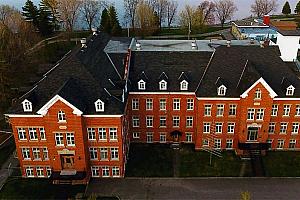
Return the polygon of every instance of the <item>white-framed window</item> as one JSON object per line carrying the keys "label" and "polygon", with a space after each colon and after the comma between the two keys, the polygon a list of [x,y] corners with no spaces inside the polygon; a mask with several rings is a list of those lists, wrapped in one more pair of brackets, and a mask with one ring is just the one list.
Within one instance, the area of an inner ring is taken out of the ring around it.
{"label": "white-framed window", "polygon": [[210,123],[208,122],[204,122],[203,125],[203,133],[208,133],[206,134],[210,133]]}
{"label": "white-framed window", "polygon": [[111,140],[117,140],[118,139],[117,134],[117,128],[109,128],[110,141]]}
{"label": "white-framed window", "polygon": [[268,133],[270,134],[274,134],[275,133],[276,123],[274,122],[270,122],[269,125]]}
{"label": "white-framed window", "polygon": [[215,129],[215,133],[218,133],[216,134],[221,133],[222,133],[222,131],[223,123],[221,122],[216,122],[215,126],[216,128]]}
{"label": "white-framed window", "polygon": [[50,177],[52,173],[51,167],[50,166],[46,166],[46,171],[47,177]]}
{"label": "white-framed window", "polygon": [[119,160],[118,148],[112,147],[114,148],[110,148],[111,156],[111,160]]}
{"label": "white-framed window", "polygon": [[98,128],[99,140],[102,141],[106,141],[107,140],[106,129],[107,128]]}
{"label": "white-framed window", "polygon": [[291,149],[295,149],[296,147],[296,140],[294,139],[290,139],[289,144],[289,148]]}
{"label": "white-framed window", "polygon": [[49,148],[45,147],[43,149],[43,159],[45,160],[49,160],[49,156],[48,149]]}
{"label": "white-framed window", "polygon": [[236,113],[237,105],[233,104],[230,104],[229,107],[229,116],[236,116]]}
{"label": "white-framed window", "polygon": [[93,160],[97,160],[98,158],[98,152],[97,148],[93,147],[90,147],[89,149],[90,155],[90,159]]}
{"label": "white-framed window", "polygon": [[93,166],[91,167],[92,177],[99,177],[100,176],[100,172],[98,171],[100,171],[100,167],[98,166]]}
{"label": "white-framed window", "polygon": [[188,90],[188,82],[186,80],[182,80],[184,81],[181,81],[180,86],[180,90]]}
{"label": "white-framed window", "polygon": [[153,99],[146,99],[146,110],[153,110]]}
{"label": "white-framed window", "polygon": [[119,177],[120,175],[120,168],[117,166],[113,166],[112,169],[112,176],[115,177]]}
{"label": "white-framed window", "polygon": [[139,139],[140,137],[140,133],[138,132],[133,132],[133,138],[135,139]]}
{"label": "white-framed window", "polygon": [[186,127],[190,128],[193,127],[193,116],[187,116],[186,119]]}
{"label": "white-framed window", "polygon": [[224,85],[220,85],[222,86],[218,87],[217,92],[219,97],[220,96],[225,96],[226,95],[226,91],[227,89]]}
{"label": "white-framed window", "polygon": [[32,103],[26,99],[22,102],[24,112],[32,112]]}
{"label": "white-framed window", "polygon": [[39,166],[38,167],[37,165],[36,170],[37,177],[44,177],[44,168]]}
{"label": "white-framed window", "polygon": [[283,116],[285,116],[285,117],[290,115],[290,111],[291,105],[284,105],[283,108]]}
{"label": "white-framed window", "polygon": [[228,122],[227,127],[227,133],[232,134],[234,133],[235,125],[235,123],[233,122]]}
{"label": "white-framed window", "polygon": [[296,109],[295,116],[298,117],[300,116],[300,105],[296,105]]}
{"label": "white-framed window", "polygon": [[165,143],[166,141],[166,133],[160,133],[160,141],[161,143]]}
{"label": "white-framed window", "polygon": [[167,82],[165,80],[161,80],[159,83],[159,89],[162,90],[167,90]]}
{"label": "white-framed window", "polygon": [[167,119],[166,121],[166,116],[160,116],[160,127],[166,127],[166,123]]}
{"label": "white-framed window", "polygon": [[21,148],[21,149],[23,160],[30,160],[30,149],[28,148]]}
{"label": "white-framed window", "polygon": [[75,146],[75,138],[74,133],[66,133],[67,146]]}
{"label": "white-framed window", "polygon": [[148,133],[150,132],[146,133],[146,137],[147,135],[146,139],[147,143],[152,143],[153,141],[153,133]]}
{"label": "white-framed window", "polygon": [[26,176],[29,177],[34,177],[34,174],[33,167],[29,167],[29,166],[25,168]]}
{"label": "white-framed window", "polygon": [[204,147],[208,147],[209,145],[209,140],[207,139],[203,139],[202,142],[202,146]]}
{"label": "white-framed window", "polygon": [[41,158],[40,149],[38,148],[32,148],[33,156],[33,160],[41,160]]}
{"label": "white-framed window", "polygon": [[36,128],[29,128],[29,136],[30,140],[38,140],[38,137]]}
{"label": "white-framed window", "polygon": [[277,116],[278,112],[278,105],[274,104],[272,105],[271,116]]}
{"label": "white-framed window", "polygon": [[255,110],[256,109],[250,108],[248,109],[247,120],[254,120]]}
{"label": "white-framed window", "polygon": [[166,110],[166,99],[160,99],[160,110]]}
{"label": "white-framed window", "polygon": [[299,130],[299,123],[297,122],[293,122],[292,125],[292,132],[290,133],[294,134],[298,134]]}
{"label": "white-framed window", "polygon": [[41,140],[46,140],[46,134],[45,129],[46,128],[43,127],[39,128],[40,136]]}
{"label": "white-framed window", "polygon": [[55,136],[56,146],[64,146],[63,135],[63,133],[55,133]]}
{"label": "white-framed window", "polygon": [[224,104],[218,104],[217,107],[217,111],[216,116],[219,117],[223,116],[224,114]]}
{"label": "white-framed window", "polygon": [[107,166],[102,166],[102,177],[109,177],[110,175],[109,171],[109,167]]}
{"label": "white-framed window", "polygon": [[134,98],[133,100],[132,98],[132,110],[139,110],[139,99],[138,98]]}
{"label": "white-framed window", "polygon": [[66,122],[66,118],[65,111],[64,113],[61,109],[58,113],[58,122]]}
{"label": "white-framed window", "polygon": [[132,119],[132,126],[135,127],[139,127],[140,125],[139,117],[137,116],[133,116]]}
{"label": "white-framed window", "polygon": [[140,80],[138,83],[138,89],[141,90],[145,90],[146,88],[146,82],[144,80]]}
{"label": "white-framed window", "polygon": [[17,128],[18,134],[18,136],[19,140],[26,140],[26,129],[24,128]]}
{"label": "white-framed window", "polygon": [[256,89],[255,92],[254,100],[255,99],[261,99],[261,94],[262,94],[260,89]]}
{"label": "white-framed window", "polygon": [[263,120],[264,116],[264,109],[263,109],[259,108],[261,109],[257,109],[256,116],[256,120]]}
{"label": "white-framed window", "polygon": [[286,92],[286,96],[290,96],[294,95],[294,92],[295,88],[291,85],[287,88]]}
{"label": "white-framed window", "polygon": [[173,100],[173,110],[180,110],[180,99],[176,99],[178,98],[174,99]]}
{"label": "white-framed window", "polygon": [[95,128],[87,128],[88,138],[90,140],[94,140],[92,141],[96,140],[96,133]]}
{"label": "white-framed window", "polygon": [[286,134],[287,133],[287,129],[288,123],[284,122],[281,122],[280,126],[281,124],[280,129],[280,134]]}
{"label": "white-framed window", "polygon": [[146,127],[153,127],[153,116],[146,116]]}
{"label": "white-framed window", "polygon": [[227,139],[226,142],[226,149],[232,149],[233,147],[233,139]]}
{"label": "white-framed window", "polygon": [[104,112],[104,102],[99,99],[95,102],[95,108],[96,112]]}
{"label": "white-framed window", "polygon": [[283,149],[284,145],[284,140],[282,139],[278,139],[277,145],[277,149]]}
{"label": "white-framed window", "polygon": [[211,116],[212,105],[208,104],[206,105],[204,105],[204,116]]}
{"label": "white-framed window", "polygon": [[173,127],[179,127],[180,125],[180,117],[178,116],[173,116]]}
{"label": "white-framed window", "polygon": [[194,110],[194,99],[187,99],[187,110]]}
{"label": "white-framed window", "polygon": [[221,149],[221,139],[214,139],[214,148],[217,149]]}
{"label": "white-framed window", "polygon": [[186,133],[186,142],[192,142],[192,133]]}
{"label": "white-framed window", "polygon": [[108,160],[108,149],[106,148],[100,148],[100,160]]}

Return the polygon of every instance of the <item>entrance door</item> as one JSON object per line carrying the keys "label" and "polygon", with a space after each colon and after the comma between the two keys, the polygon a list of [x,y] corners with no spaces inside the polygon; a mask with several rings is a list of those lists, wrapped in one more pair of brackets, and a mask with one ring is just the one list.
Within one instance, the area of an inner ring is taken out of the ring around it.
{"label": "entrance door", "polygon": [[72,155],[63,155],[61,156],[62,168],[65,169],[74,169],[74,156]]}
{"label": "entrance door", "polygon": [[258,135],[258,128],[256,127],[249,127],[248,129],[248,133],[247,140],[250,141],[257,141]]}

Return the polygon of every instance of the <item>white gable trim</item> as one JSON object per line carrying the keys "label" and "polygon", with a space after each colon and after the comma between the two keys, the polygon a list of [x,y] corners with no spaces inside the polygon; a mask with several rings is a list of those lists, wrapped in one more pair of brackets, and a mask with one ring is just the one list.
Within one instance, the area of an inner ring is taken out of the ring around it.
{"label": "white gable trim", "polygon": [[77,114],[75,115],[80,116],[84,113],[81,111],[73,105],[60,96],[59,95],[55,95],[52,99],[45,104],[41,109],[37,111],[37,115],[38,114],[45,116],[47,113],[50,107],[51,107],[59,100],[61,101],[68,106],[73,109],[73,114]]}
{"label": "white gable trim", "polygon": [[262,77],[259,79],[249,88],[241,95],[241,98],[245,98],[247,97],[249,92],[259,83],[261,83],[268,91],[271,98],[275,98],[274,97],[278,96],[275,92],[263,78]]}
{"label": "white gable trim", "polygon": [[14,118],[30,118],[43,117],[42,115],[31,115],[17,114],[3,114],[8,117],[12,118],[16,117]]}

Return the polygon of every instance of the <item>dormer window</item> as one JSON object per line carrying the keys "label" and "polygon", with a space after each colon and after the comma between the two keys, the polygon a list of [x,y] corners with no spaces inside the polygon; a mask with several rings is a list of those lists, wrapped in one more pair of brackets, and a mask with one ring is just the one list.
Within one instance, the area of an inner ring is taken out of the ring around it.
{"label": "dormer window", "polygon": [[159,89],[162,90],[167,90],[167,82],[164,80],[163,80],[159,82]]}
{"label": "dormer window", "polygon": [[256,89],[255,94],[254,100],[255,99],[261,99],[261,90],[260,89]]}
{"label": "dormer window", "polygon": [[64,113],[61,109],[58,113],[58,121],[61,122],[66,122],[66,118],[65,111]]}
{"label": "dormer window", "polygon": [[96,112],[104,112],[104,102],[103,102],[99,99],[95,102],[95,106]]}
{"label": "dormer window", "polygon": [[287,88],[286,92],[286,96],[293,96],[294,94],[294,92],[295,88],[291,85]]}
{"label": "dormer window", "polygon": [[188,82],[185,80],[183,80],[180,84],[180,89],[183,90],[188,90]]}
{"label": "dormer window", "polygon": [[226,95],[226,91],[227,89],[224,85],[220,85],[222,86],[218,87],[218,92],[217,90],[218,96],[225,96]]}
{"label": "dormer window", "polygon": [[144,80],[140,80],[138,83],[138,89],[141,90],[145,90],[146,88],[146,82]]}
{"label": "dormer window", "polygon": [[32,103],[26,99],[22,102],[24,112],[32,112]]}

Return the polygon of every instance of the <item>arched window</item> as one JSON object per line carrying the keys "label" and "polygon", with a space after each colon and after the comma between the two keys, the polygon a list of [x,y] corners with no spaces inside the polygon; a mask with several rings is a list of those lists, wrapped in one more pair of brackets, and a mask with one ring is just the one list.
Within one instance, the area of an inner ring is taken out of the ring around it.
{"label": "arched window", "polygon": [[167,90],[167,82],[164,80],[163,80],[159,82],[159,89],[162,90]]}
{"label": "arched window", "polygon": [[287,88],[286,93],[287,94],[285,95],[290,96],[294,95],[294,92],[295,88],[291,85]]}
{"label": "arched window", "polygon": [[95,102],[95,106],[96,112],[104,112],[104,102],[103,102],[99,99]]}
{"label": "arched window", "polygon": [[183,90],[188,90],[188,82],[185,80],[183,80],[180,84],[180,89]]}
{"label": "arched window", "polygon": [[253,98],[257,99],[261,99],[261,90],[260,89],[256,89],[255,93],[255,97]]}
{"label": "arched window", "polygon": [[65,122],[66,120],[66,115],[65,114],[61,109],[58,113],[58,121],[61,122]]}
{"label": "arched window", "polygon": [[32,103],[26,99],[22,102],[24,112],[32,112]]}
{"label": "arched window", "polygon": [[218,87],[218,91],[217,92],[219,96],[225,96],[226,95],[226,91],[227,89],[224,85],[220,85],[222,86]]}

